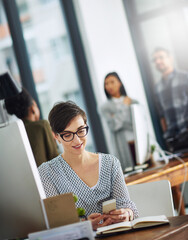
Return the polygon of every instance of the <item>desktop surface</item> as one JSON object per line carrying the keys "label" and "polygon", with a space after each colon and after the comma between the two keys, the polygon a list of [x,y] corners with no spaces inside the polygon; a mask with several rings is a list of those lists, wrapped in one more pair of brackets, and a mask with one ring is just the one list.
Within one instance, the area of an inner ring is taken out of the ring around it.
{"label": "desktop surface", "polygon": [[131,168],[130,167],[125,169],[124,173],[124,177],[128,177],[136,174],[139,173],[150,171],[162,168],[167,165],[166,164],[164,161],[158,161],[154,163],[156,164],[151,164],[148,160],[146,163],[141,165],[137,165]]}
{"label": "desktop surface", "polygon": [[[158,166],[155,166],[147,169],[147,170],[137,174],[130,176],[129,176],[125,179],[128,186],[129,185],[137,184],[150,181],[155,181],[164,179],[168,179],[171,183],[171,186],[175,186],[182,183],[184,180],[184,166],[182,163],[175,159],[171,160],[170,160],[168,164],[164,164],[164,162],[163,161],[159,161],[157,162]],[[187,168],[188,168],[188,157],[182,159],[184,160],[184,161]],[[188,181],[188,177],[187,175],[187,179]]]}
{"label": "desktop surface", "polygon": [[[167,156],[169,162],[167,163],[161,158],[160,160],[153,162],[155,163],[150,162],[150,160],[146,162],[146,167],[142,168],[141,166],[142,171],[137,171],[139,168],[139,164],[137,169],[132,169],[132,171],[129,171],[125,172],[125,177],[129,177],[130,178],[126,179],[126,183],[132,182],[133,181],[137,179],[139,179],[139,182],[137,183],[141,183],[140,181],[141,179],[139,178],[144,178],[153,174],[154,174],[158,173],[162,171],[162,172],[169,169],[169,171],[173,170],[174,167],[178,167],[178,165],[181,165],[182,168],[182,162],[177,159],[176,157],[178,157],[182,159],[187,164],[186,162],[188,162],[188,152],[184,153],[178,153]],[[137,175],[138,173],[142,173],[138,175]]]}

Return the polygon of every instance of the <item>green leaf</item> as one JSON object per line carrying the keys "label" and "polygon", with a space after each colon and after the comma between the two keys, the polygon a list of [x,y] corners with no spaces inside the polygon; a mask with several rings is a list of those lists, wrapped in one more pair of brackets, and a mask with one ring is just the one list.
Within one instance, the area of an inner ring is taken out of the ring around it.
{"label": "green leaf", "polygon": [[75,203],[78,201],[78,197],[75,195],[73,195]]}
{"label": "green leaf", "polygon": [[153,153],[155,151],[156,147],[155,145],[151,145],[151,153]]}
{"label": "green leaf", "polygon": [[80,218],[82,216],[85,215],[85,209],[81,208],[77,208],[77,211]]}

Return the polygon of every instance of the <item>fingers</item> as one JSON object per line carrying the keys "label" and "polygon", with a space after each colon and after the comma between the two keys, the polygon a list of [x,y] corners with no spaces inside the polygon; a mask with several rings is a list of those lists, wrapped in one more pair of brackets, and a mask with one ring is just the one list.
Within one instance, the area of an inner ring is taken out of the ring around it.
{"label": "fingers", "polygon": [[99,222],[98,227],[101,227],[109,225],[113,223],[113,220],[110,218],[106,218],[108,219],[102,221],[104,222],[100,224]]}
{"label": "fingers", "polygon": [[96,230],[98,228],[99,224],[99,222],[103,219],[100,217],[98,218],[97,218],[91,221],[93,229]]}
{"label": "fingers", "polygon": [[90,220],[92,225],[93,230],[96,230],[98,228],[99,222],[105,217],[99,213],[93,213],[88,216],[88,220]]}
{"label": "fingers", "polygon": [[93,213],[88,216],[88,220],[90,220],[92,224],[93,230],[95,230],[99,227],[110,225],[110,224],[115,223],[126,221],[132,221],[134,217],[133,212],[132,210],[128,208],[125,209],[121,208],[123,209],[119,209],[111,211],[109,214],[105,214],[101,215],[100,213]]}
{"label": "fingers", "polygon": [[129,218],[131,222],[134,218],[134,214],[132,210],[131,209],[128,211],[130,216],[129,217]]}
{"label": "fingers", "polygon": [[88,218],[90,220],[94,219],[100,216],[103,216],[99,213],[93,213],[89,215]]}
{"label": "fingers", "polygon": [[96,215],[95,217],[93,216],[90,218],[87,219],[91,220],[93,225],[95,225],[99,223],[104,217],[104,216],[100,214],[99,216]]}
{"label": "fingers", "polygon": [[132,210],[127,208],[128,209],[118,209],[110,212],[110,214],[105,217],[109,217],[112,218],[115,222],[120,221],[118,222],[127,221],[132,221],[134,217],[133,212]]}
{"label": "fingers", "polygon": [[111,213],[109,214],[118,215],[124,214],[125,210],[126,209],[117,209],[109,212]]}

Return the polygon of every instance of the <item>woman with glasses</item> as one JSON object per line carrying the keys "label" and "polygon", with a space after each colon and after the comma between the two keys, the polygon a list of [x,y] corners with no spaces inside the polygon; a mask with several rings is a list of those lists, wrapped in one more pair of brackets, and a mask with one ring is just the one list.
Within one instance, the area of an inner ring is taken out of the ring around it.
{"label": "woman with glasses", "polygon": [[[87,142],[87,136],[89,128],[87,124],[87,118],[85,112],[74,103],[70,101],[66,102],[61,102],[56,104],[49,113],[49,120],[53,134],[57,141],[62,144],[64,150],[62,154],[48,162],[42,164],[39,168],[40,175],[47,197],[70,192],[78,196],[77,206],[84,208],[86,212],[86,215],[91,222],[94,230],[98,227],[108,225],[114,223],[131,220],[137,217],[138,215],[137,209],[134,203],[130,200],[121,167],[118,159],[108,154],[87,152],[85,149]],[[116,204],[117,210],[112,211],[107,215],[102,213],[102,202],[111,199],[116,199]]]}

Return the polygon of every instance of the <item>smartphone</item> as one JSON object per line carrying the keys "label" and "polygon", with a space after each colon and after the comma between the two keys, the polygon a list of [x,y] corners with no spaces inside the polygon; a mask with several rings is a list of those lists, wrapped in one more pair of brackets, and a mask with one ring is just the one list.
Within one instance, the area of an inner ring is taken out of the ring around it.
{"label": "smartphone", "polygon": [[111,211],[116,209],[116,199],[111,199],[113,200],[109,200],[102,203],[102,207],[104,215],[105,214],[107,214]]}

